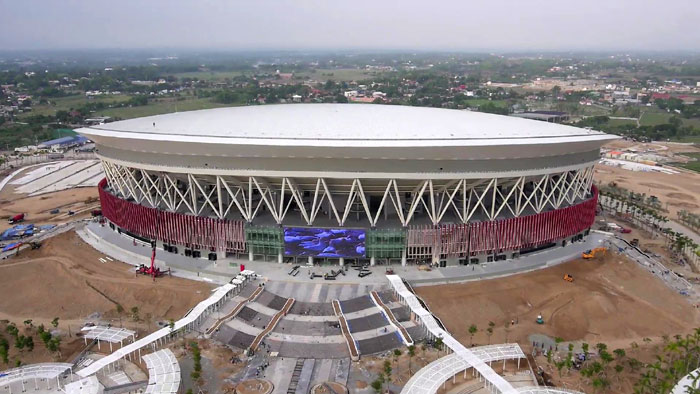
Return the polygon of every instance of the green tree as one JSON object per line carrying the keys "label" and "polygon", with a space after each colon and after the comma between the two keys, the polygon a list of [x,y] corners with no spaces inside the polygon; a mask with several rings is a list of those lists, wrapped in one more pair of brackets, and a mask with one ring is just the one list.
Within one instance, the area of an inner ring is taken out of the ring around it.
{"label": "green tree", "polygon": [[51,322],[51,325],[55,328],[57,328],[59,324],[59,317],[55,317]]}
{"label": "green tree", "polygon": [[399,364],[398,362],[399,358],[402,354],[401,350],[397,349],[394,349],[393,354],[394,357],[393,357],[395,365],[396,365],[397,374],[399,374]]}
{"label": "green tree", "polygon": [[391,383],[392,370],[391,363],[389,360],[385,360],[383,366],[383,371],[387,378],[387,382]]}
{"label": "green tree", "polygon": [[410,345],[409,347],[408,345],[407,351],[409,358],[409,374],[412,374],[412,359],[415,355],[415,347],[414,345]]}
{"label": "green tree", "polygon": [[384,378],[382,374],[380,373],[377,379],[376,379],[371,383],[371,387],[375,390],[375,393],[380,394],[382,391],[383,386],[384,382]]}
{"label": "green tree", "polygon": [[565,365],[565,361],[555,361],[554,364],[558,372],[558,374],[560,378],[562,377],[561,372],[561,371]]}
{"label": "green tree", "polygon": [[122,327],[122,316],[124,312],[124,309],[122,305],[121,304],[117,304],[116,309],[116,311],[119,317],[120,323],[120,327]]}
{"label": "green tree", "polygon": [[438,352],[438,359],[442,348],[443,344],[443,339],[439,337],[433,342],[433,346]]}
{"label": "green tree", "polygon": [[487,330],[488,342],[489,346],[490,344],[491,336],[492,336],[494,331],[495,323],[491,321],[489,321]]}
{"label": "green tree", "polygon": [[474,334],[478,331],[477,327],[475,324],[471,324],[468,329],[468,331],[470,335],[470,346],[473,346],[473,338]]}
{"label": "green tree", "polygon": [[138,322],[139,320],[139,308],[136,306],[135,306],[131,308],[131,315],[134,322]]}

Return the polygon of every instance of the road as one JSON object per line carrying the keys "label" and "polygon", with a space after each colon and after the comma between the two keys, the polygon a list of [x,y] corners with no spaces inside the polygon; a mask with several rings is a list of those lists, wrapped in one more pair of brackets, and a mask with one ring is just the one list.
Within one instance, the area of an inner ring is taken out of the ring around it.
{"label": "road", "polygon": [[686,236],[692,239],[696,244],[700,244],[700,235],[689,228],[677,222],[671,220],[664,224],[665,226],[672,229],[673,231],[682,233]]}

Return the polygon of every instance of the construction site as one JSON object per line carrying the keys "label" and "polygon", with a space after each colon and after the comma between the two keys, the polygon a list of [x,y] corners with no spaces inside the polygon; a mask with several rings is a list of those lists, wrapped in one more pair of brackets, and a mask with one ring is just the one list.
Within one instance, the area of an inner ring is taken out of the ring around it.
{"label": "construction site", "polygon": [[[0,191],[1,230],[15,238],[3,240],[4,251],[0,263],[0,331],[12,343],[12,326],[17,327],[17,337],[36,337],[34,349],[8,347],[7,362],[0,365],[11,377],[20,371],[31,378],[0,380],[0,392],[53,392],[93,384],[105,392],[175,392],[314,393],[371,393],[381,377],[381,389],[393,392],[485,393],[489,390],[478,377],[494,372],[519,393],[543,385],[581,392],[595,392],[590,380],[573,371],[562,375],[548,359],[547,351],[553,349],[557,360],[570,344],[579,355],[583,344],[603,343],[623,350],[643,362],[650,362],[666,337],[690,333],[700,323],[695,292],[698,274],[691,265],[676,265],[666,243],[651,231],[609,216],[596,216],[596,222],[616,221],[629,230],[612,236],[601,233],[588,243],[574,244],[565,252],[541,252],[523,259],[520,274],[500,262],[445,269],[458,280],[445,284],[445,277],[419,266],[388,268],[353,264],[337,270],[322,266],[309,267],[275,262],[195,263],[190,267],[126,233],[103,236],[108,229],[100,218],[96,187],[85,187],[96,167],[88,162],[40,166],[16,172]],[[666,206],[694,210],[692,198],[700,194],[693,174],[645,174],[643,178],[628,170],[606,166],[595,167],[597,182],[614,182],[639,192],[655,192]],[[639,372],[626,369],[604,393],[631,392]],[[482,361],[460,366],[451,365],[465,351]],[[431,367],[453,372],[449,376],[426,382]],[[42,329],[61,341],[56,350],[49,342],[39,343]],[[31,224],[33,234],[6,231]],[[400,276],[415,285],[408,290],[395,280]],[[423,307],[435,318],[435,328],[420,311]],[[156,374],[160,364],[167,365],[167,379]],[[62,168],[87,171],[79,178]],[[634,252],[636,247],[647,252],[649,261]],[[28,371],[34,364],[46,369]],[[423,306],[413,303],[413,293]],[[83,183],[66,182],[71,177]]]}

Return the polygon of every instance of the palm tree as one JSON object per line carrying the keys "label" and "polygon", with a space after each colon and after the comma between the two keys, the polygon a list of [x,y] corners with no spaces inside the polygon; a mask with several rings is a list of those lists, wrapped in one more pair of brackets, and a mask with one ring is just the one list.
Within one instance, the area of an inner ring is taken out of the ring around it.
{"label": "palm tree", "polygon": [[474,334],[478,331],[477,326],[474,324],[473,324],[469,326],[468,331],[470,335],[470,346],[473,346],[473,338]]}
{"label": "palm tree", "polygon": [[396,366],[396,368],[397,376],[401,377],[400,376],[399,369],[399,365],[398,360],[402,353],[399,349],[394,349],[393,353],[394,363]]}
{"label": "palm tree", "polygon": [[443,339],[440,337],[438,337],[434,342],[434,348],[436,348],[438,352],[438,358],[440,357],[440,353],[443,343]]}
{"label": "palm tree", "polygon": [[412,359],[415,355],[415,347],[414,345],[410,345],[409,347],[408,345],[407,351],[409,358],[409,374],[412,374]]}

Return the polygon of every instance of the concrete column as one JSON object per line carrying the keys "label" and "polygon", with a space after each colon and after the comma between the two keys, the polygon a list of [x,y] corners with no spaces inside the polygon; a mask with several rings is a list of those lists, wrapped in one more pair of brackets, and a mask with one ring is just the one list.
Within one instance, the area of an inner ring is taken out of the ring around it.
{"label": "concrete column", "polygon": [[249,260],[250,262],[254,261],[253,254],[252,250],[250,250],[249,253]]}
{"label": "concrete column", "polygon": [[343,267],[344,265],[344,258],[342,257],[340,258],[339,259],[339,266]]}
{"label": "concrete column", "polygon": [[371,256],[370,261],[370,266],[375,266],[376,262],[376,260],[374,256]]}
{"label": "concrete column", "polygon": [[280,263],[280,265],[283,261],[283,256],[282,252],[279,252],[278,255],[278,263]]}
{"label": "concrete column", "polygon": [[407,264],[407,253],[405,249],[403,251],[402,249],[401,261],[401,265],[405,267]]}
{"label": "concrete column", "polygon": [[308,256],[308,263],[306,264],[310,265],[313,265],[313,256]]}

